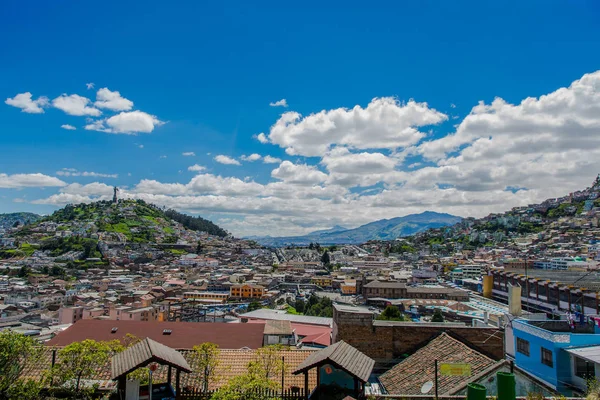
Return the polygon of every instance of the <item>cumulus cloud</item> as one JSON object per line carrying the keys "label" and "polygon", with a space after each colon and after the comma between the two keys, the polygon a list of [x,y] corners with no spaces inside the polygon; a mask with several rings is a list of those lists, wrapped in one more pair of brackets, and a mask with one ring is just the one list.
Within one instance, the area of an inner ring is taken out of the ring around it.
{"label": "cumulus cloud", "polygon": [[274,164],[281,163],[282,160],[280,158],[269,156],[271,155],[267,155],[263,157],[263,163],[268,164]]}
{"label": "cumulus cloud", "polygon": [[70,115],[79,116],[98,116],[102,114],[101,111],[96,108],[89,106],[91,102],[88,98],[74,94],[71,95],[63,94],[52,101],[52,105],[56,108],[61,110]]}
{"label": "cumulus cloud", "polygon": [[243,154],[240,158],[244,161],[253,162],[261,159],[262,157],[262,156],[256,153],[254,153],[248,156],[244,155]]}
{"label": "cumulus cloud", "polygon": [[259,134],[254,136],[254,138],[258,140],[260,143],[264,144],[269,143],[269,140],[265,134],[266,133],[259,133]]}
{"label": "cumulus cloud", "polygon": [[35,100],[33,100],[31,92],[27,92],[18,94],[12,98],[8,98],[5,100],[5,104],[18,108],[20,108],[22,112],[36,114],[40,113],[44,113],[43,107],[46,107],[49,103],[48,97],[42,96],[39,97]]}
{"label": "cumulus cloud", "polygon": [[288,104],[286,99],[282,99],[275,102],[271,102],[269,105],[272,107],[288,107]]}
{"label": "cumulus cloud", "polygon": [[188,157],[192,156],[196,156],[195,152],[183,152],[182,155]]}
{"label": "cumulus cloud", "polygon": [[72,125],[68,124],[64,124],[60,126],[62,127],[61,128],[65,129],[66,130],[76,130],[76,127]]}
{"label": "cumulus cloud", "polygon": [[85,126],[85,130],[92,130],[116,134],[126,134],[151,133],[155,128],[164,124],[164,122],[160,121],[156,116],[140,111],[133,111],[129,112],[123,112],[106,119],[93,121]]}
{"label": "cumulus cloud", "polygon": [[94,104],[97,108],[101,108],[108,109],[114,111],[130,111],[133,107],[133,102],[127,99],[122,97],[118,91],[111,91],[107,88],[102,88],[97,91],[96,100]]}
{"label": "cumulus cloud", "polygon": [[118,178],[118,174],[107,174],[94,172],[80,171],[76,169],[70,168],[64,168],[61,170],[56,172],[57,175],[62,176],[71,177],[69,176],[76,177],[92,177],[113,178]]}
{"label": "cumulus cloud", "polygon": [[305,164],[294,164],[289,161],[283,161],[278,168],[274,169],[271,174],[272,177],[289,183],[303,184],[306,185],[317,184],[323,182],[327,179],[327,175],[316,168],[316,167]]}
{"label": "cumulus cloud", "polygon": [[4,173],[0,173],[0,188],[15,189],[30,187],[61,187],[67,184],[58,178],[39,173],[27,174],[17,174],[9,175]]}
{"label": "cumulus cloud", "polygon": [[235,159],[231,157],[224,155],[218,155],[214,157],[214,160],[219,163],[229,165],[237,165],[237,166],[241,165],[241,163]]}
{"label": "cumulus cloud", "polygon": [[198,165],[199,164],[195,164],[193,165],[188,167],[188,171],[191,171],[198,172],[202,171],[206,169],[206,167]]}
{"label": "cumulus cloud", "polygon": [[[143,180],[130,189],[123,189],[123,198],[136,198],[184,211],[214,216],[215,221],[237,235],[264,234],[298,234],[339,224],[352,227],[376,220],[430,210],[477,217],[558,196],[589,186],[600,169],[600,72],[595,72],[551,93],[512,104],[498,98],[490,104],[480,103],[445,137],[431,139],[420,131],[421,127],[447,119],[423,103],[378,102],[375,107],[330,110],[289,121],[281,137],[271,137],[272,142],[302,155],[315,154],[320,158],[293,162],[279,160],[268,183],[198,172],[191,180],[182,183]],[[79,187],[70,185],[57,194],[37,201],[52,204],[111,197],[111,193],[104,187]],[[392,144],[382,146],[383,138],[389,138]],[[400,140],[411,144],[397,149]],[[276,157],[264,156],[262,162],[272,161]],[[511,187],[527,188],[515,192]],[[371,135],[374,139],[370,145],[367,140]]]}
{"label": "cumulus cloud", "polygon": [[370,149],[375,148],[394,149],[415,145],[426,135],[416,128],[440,123],[448,118],[445,114],[430,108],[427,103],[418,103],[412,100],[403,104],[394,98],[387,97],[373,99],[365,109],[358,105],[351,109],[341,108],[321,112],[303,117],[298,113],[293,111],[282,114],[278,121],[272,126],[268,138],[270,142],[286,149],[287,153],[291,155],[318,156],[325,154],[332,145],[342,145],[360,149]]}

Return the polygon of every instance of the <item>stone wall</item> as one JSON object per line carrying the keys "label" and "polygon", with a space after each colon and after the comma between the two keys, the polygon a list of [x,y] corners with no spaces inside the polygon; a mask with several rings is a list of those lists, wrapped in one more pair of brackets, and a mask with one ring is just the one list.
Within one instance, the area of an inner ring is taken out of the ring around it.
{"label": "stone wall", "polygon": [[374,321],[372,312],[346,312],[334,308],[333,325],[333,343],[343,340],[375,360],[379,363],[385,363],[411,353],[423,346],[441,333],[445,332],[475,349],[497,360],[504,358],[504,332],[496,328],[476,327],[454,324],[439,324],[400,322],[395,323]]}

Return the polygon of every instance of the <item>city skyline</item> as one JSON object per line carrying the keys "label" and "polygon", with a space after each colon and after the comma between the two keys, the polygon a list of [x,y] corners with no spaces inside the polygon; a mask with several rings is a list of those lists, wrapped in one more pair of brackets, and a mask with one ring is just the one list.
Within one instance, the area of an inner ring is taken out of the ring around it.
{"label": "city skyline", "polygon": [[18,4],[0,6],[5,60],[0,69],[0,126],[3,160],[0,164],[0,212],[29,211],[46,214],[66,204],[111,199],[116,185],[122,198],[136,198],[208,218],[238,236],[300,234],[337,225],[348,227],[428,210],[475,218],[586,188],[600,171],[600,56],[591,50],[600,41],[594,15],[598,16],[598,5],[533,2],[510,10],[496,5],[469,3],[468,11],[439,4],[431,10],[400,4],[371,9],[324,7],[314,14],[314,4],[298,10],[278,4],[255,9],[241,3],[207,6],[188,3],[174,9],[155,2],[139,16],[133,3],[121,7],[109,2],[99,10],[83,4],[58,5],[44,4],[27,12]]}

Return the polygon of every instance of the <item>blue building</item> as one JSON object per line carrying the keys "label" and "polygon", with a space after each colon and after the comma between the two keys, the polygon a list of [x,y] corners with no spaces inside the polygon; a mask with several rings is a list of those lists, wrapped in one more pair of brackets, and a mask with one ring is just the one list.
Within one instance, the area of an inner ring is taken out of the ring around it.
{"label": "blue building", "polygon": [[565,395],[571,395],[577,392],[586,391],[586,378],[596,376],[594,362],[586,361],[585,357],[574,354],[574,350],[579,350],[593,346],[600,345],[600,331],[595,324],[577,324],[573,330],[567,321],[514,319],[506,331],[506,355],[514,359],[515,365],[520,369],[552,388]]}

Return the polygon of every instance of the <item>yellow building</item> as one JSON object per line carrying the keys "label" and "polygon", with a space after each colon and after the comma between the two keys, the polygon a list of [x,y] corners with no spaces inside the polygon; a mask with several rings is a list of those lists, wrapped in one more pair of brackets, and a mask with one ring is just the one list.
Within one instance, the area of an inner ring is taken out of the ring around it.
{"label": "yellow building", "polygon": [[250,284],[242,284],[238,285],[232,285],[230,288],[230,296],[237,298],[262,298],[265,294],[265,290],[263,286]]}
{"label": "yellow building", "polygon": [[316,276],[311,278],[311,283],[318,286],[323,287],[327,287],[327,288],[332,286],[332,279],[331,277],[323,276]]}
{"label": "yellow building", "polygon": [[214,302],[226,303],[228,299],[230,294],[225,292],[207,292],[193,291],[191,292],[184,292],[183,297],[186,299],[191,299],[203,301],[207,301],[209,303],[216,303]]}
{"label": "yellow building", "polygon": [[343,296],[344,295],[355,295],[356,293],[356,281],[354,280],[347,280],[342,283],[341,282],[340,288]]}

